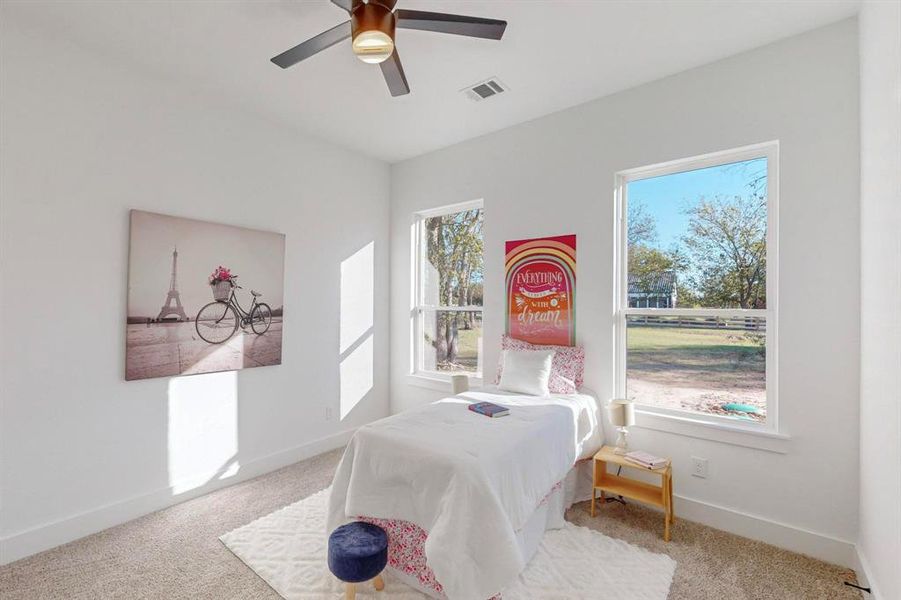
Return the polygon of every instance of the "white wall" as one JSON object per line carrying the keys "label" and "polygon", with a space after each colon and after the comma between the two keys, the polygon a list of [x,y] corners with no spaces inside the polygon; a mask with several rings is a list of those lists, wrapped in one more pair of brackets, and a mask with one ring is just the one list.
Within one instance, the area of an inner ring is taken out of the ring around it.
{"label": "white wall", "polygon": [[[503,244],[505,240],[570,233],[578,234],[578,339],[586,347],[586,385],[607,399],[613,394],[613,176],[620,170],[776,139],[781,143],[779,384],[782,430],[792,438],[779,444],[782,454],[645,429],[634,429],[633,445],[674,458],[677,507],[684,515],[847,565],[857,533],[859,229],[857,24],[853,20],[840,23],[392,166],[391,334],[391,401],[395,412],[438,397],[441,393],[408,385],[410,294],[410,224],[413,211],[479,198],[485,202],[485,365],[493,373],[503,326]],[[709,458],[710,478],[700,479],[689,476],[689,456]]]}
{"label": "white wall", "polygon": [[[2,506],[0,534],[4,562],[335,446],[347,438],[340,433],[387,414],[387,355],[389,166],[301,135],[287,126],[229,106],[222,98],[201,95],[190,88],[64,42],[4,15],[2,30],[2,143],[0,229],[3,285],[0,324],[2,419]],[[283,365],[233,373],[124,382],[124,357],[129,209],[133,208],[286,233],[287,239]],[[360,340],[339,340],[342,262],[374,243],[344,267],[358,274],[368,271],[375,290],[345,290],[369,301],[342,303],[364,312],[347,324],[361,332]]]}
{"label": "white wall", "polygon": [[861,181],[861,374],[860,407],[860,528],[858,548],[863,569],[879,599],[901,598],[901,415],[901,4],[894,2],[864,2],[860,13]]}

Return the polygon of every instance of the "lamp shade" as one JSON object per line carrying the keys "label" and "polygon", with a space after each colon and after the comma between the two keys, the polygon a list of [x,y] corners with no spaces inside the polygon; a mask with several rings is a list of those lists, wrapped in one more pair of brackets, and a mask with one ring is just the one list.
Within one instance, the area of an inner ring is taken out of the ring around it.
{"label": "lamp shade", "polygon": [[364,3],[360,2],[351,14],[352,40],[352,50],[361,61],[371,64],[378,64],[388,59],[394,51],[394,39],[396,24],[395,16],[392,11],[378,2],[372,2]]}
{"label": "lamp shade", "polygon": [[634,405],[631,401],[624,399],[611,400],[607,407],[608,415],[611,424],[617,427],[626,427],[634,425]]}
{"label": "lamp shade", "polygon": [[453,392],[456,395],[465,392],[469,390],[469,377],[466,375],[461,375],[452,375],[451,380]]}

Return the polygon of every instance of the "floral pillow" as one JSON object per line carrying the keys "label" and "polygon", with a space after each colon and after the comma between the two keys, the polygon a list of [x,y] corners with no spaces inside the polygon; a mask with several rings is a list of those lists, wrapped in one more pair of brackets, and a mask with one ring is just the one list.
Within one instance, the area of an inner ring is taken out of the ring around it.
{"label": "floral pillow", "polygon": [[[584,348],[580,346],[537,345],[513,338],[507,335],[502,336],[502,350],[511,350],[554,351],[548,388],[551,393],[568,394],[576,393],[583,383],[584,369]],[[497,369],[497,381],[499,381],[503,370],[503,361],[499,361]]]}

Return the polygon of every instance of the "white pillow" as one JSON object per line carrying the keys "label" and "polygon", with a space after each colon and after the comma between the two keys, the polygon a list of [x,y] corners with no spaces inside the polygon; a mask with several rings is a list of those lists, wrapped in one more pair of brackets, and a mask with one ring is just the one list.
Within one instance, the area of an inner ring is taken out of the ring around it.
{"label": "white pillow", "polygon": [[498,386],[500,390],[522,393],[537,396],[549,396],[548,382],[550,377],[552,361],[555,351],[512,350],[508,349],[503,351],[503,371]]}

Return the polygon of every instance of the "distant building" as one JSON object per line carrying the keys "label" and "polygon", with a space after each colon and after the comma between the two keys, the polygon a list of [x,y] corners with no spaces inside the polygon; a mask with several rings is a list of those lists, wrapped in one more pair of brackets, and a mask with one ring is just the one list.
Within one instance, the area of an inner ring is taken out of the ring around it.
{"label": "distant building", "polygon": [[642,276],[630,274],[628,280],[628,307],[633,308],[675,308],[677,299],[676,278],[674,271],[666,271],[662,273]]}

